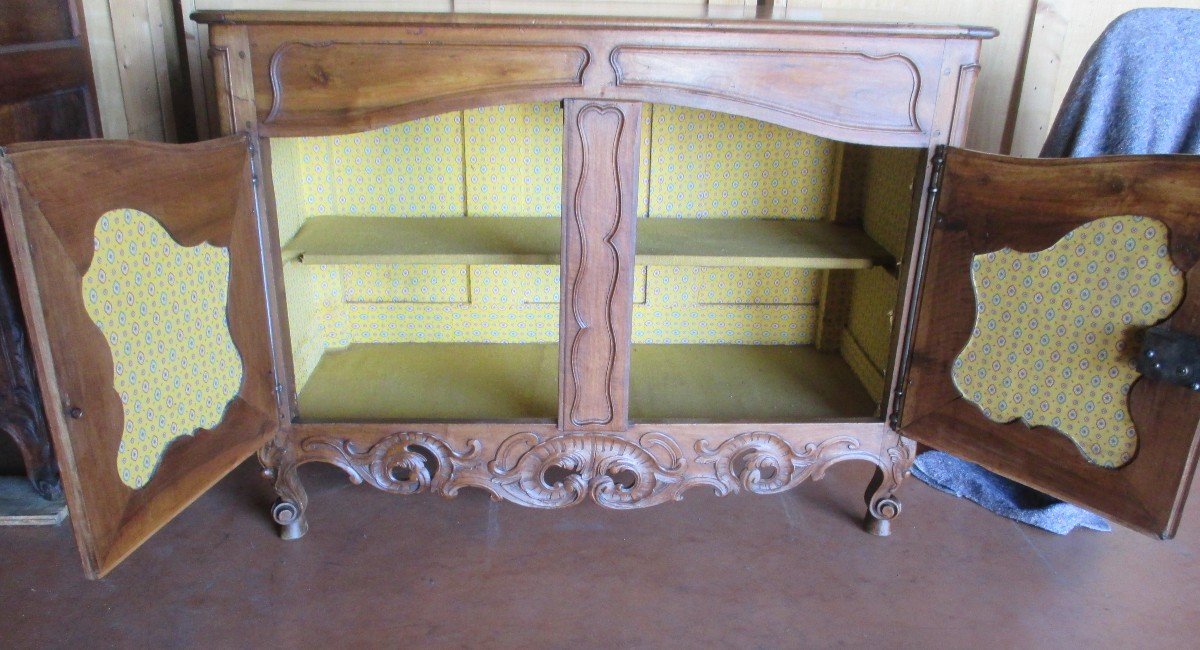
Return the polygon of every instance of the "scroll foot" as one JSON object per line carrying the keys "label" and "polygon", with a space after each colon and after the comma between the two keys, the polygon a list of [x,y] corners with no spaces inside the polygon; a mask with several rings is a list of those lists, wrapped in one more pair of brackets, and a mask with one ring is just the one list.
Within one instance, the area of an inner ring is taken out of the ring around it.
{"label": "scroll foot", "polygon": [[280,537],[285,540],[295,540],[304,536],[308,530],[306,513],[307,503],[307,494],[300,482],[297,471],[298,467],[289,448],[274,441],[263,448],[259,453],[263,476],[273,482],[273,486],[278,498],[271,507],[272,518],[280,527]]}
{"label": "scroll foot", "polygon": [[280,527],[280,537],[285,540],[295,540],[304,536],[308,530],[307,518],[303,512],[295,503],[278,498],[272,508],[272,517]]}
{"label": "scroll foot", "polygon": [[881,537],[889,536],[891,532],[890,528],[891,520],[901,513],[901,503],[893,494],[898,486],[896,482],[887,480],[891,473],[877,468],[875,473],[867,488],[864,497],[868,510],[864,518],[863,525],[864,530],[873,535]]}

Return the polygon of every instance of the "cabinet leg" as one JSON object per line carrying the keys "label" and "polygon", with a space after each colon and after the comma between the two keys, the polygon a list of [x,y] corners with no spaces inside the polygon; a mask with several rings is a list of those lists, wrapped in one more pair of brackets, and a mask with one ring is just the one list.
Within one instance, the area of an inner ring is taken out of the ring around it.
{"label": "cabinet leg", "polygon": [[864,518],[863,525],[864,530],[873,535],[883,537],[890,535],[890,522],[901,513],[901,502],[892,494],[897,486],[894,481],[888,481],[888,473],[878,467],[866,490],[864,497],[868,510]]}
{"label": "cabinet leg", "polygon": [[280,527],[280,537],[285,540],[294,540],[302,537],[309,531],[306,515],[307,495],[299,479],[297,471],[298,467],[285,447],[276,442],[271,443],[258,454],[263,467],[263,475],[274,483],[274,488],[278,497],[271,509],[272,518]]}
{"label": "cabinet leg", "polygon": [[895,494],[902,480],[909,472],[915,456],[915,443],[898,436],[895,443],[887,448],[865,492],[864,498],[867,508],[863,523],[864,530],[873,535],[883,537],[890,535],[890,523],[901,511],[901,503]]}

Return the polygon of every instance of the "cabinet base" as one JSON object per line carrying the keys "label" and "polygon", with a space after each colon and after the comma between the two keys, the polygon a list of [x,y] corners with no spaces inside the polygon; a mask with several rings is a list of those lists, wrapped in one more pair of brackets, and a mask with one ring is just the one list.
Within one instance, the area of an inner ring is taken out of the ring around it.
{"label": "cabinet base", "polygon": [[684,424],[638,425],[623,433],[558,431],[553,424],[475,423],[473,424],[296,424],[260,452],[265,476],[274,480],[279,499],[271,511],[284,539],[296,539],[307,532],[306,499],[296,468],[308,462],[325,462],[342,468],[354,484],[365,483],[397,495],[429,492],[452,498],[463,488],[482,489],[493,498],[536,508],[568,507],[589,500],[612,509],[640,508],[681,499],[692,488],[710,488],[718,497],[743,492],[774,494],[788,490],[808,479],[819,480],[831,465],[848,460],[864,460],[878,467],[865,495],[868,511],[864,526],[872,534],[886,536],[901,507],[894,493],[913,462],[915,445],[880,423],[735,425],[725,424]]}

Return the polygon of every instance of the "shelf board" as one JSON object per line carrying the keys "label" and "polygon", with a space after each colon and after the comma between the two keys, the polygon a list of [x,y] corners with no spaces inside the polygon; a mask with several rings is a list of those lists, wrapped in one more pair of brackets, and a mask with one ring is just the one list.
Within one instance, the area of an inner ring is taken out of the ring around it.
{"label": "shelf board", "polygon": [[[554,344],[404,343],[400,344],[359,344],[326,353],[299,394],[299,409],[304,421],[371,421],[552,420],[557,414],[558,346]],[[808,346],[676,345],[634,345],[631,367],[631,417],[640,422],[690,421],[697,422],[797,422],[832,419],[873,417],[877,405],[838,354],[817,351]]]}
{"label": "shelf board", "polygon": [[[311,217],[283,250],[285,259],[311,264],[558,264],[561,236],[559,218],[432,218],[332,217]],[[761,266],[827,269],[861,269],[894,264],[894,259],[859,228],[822,222],[775,219],[684,219],[658,218],[637,220],[637,264],[695,266]]]}

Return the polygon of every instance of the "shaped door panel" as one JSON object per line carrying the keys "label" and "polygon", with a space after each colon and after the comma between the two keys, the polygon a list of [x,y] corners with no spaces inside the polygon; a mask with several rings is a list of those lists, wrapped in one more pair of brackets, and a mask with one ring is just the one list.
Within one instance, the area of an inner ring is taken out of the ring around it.
{"label": "shaped door panel", "polygon": [[900,423],[903,434],[977,463],[1013,479],[1111,517],[1131,527],[1165,538],[1174,535],[1195,462],[1200,396],[1186,381],[1141,375],[1137,367],[1148,328],[1188,336],[1200,334],[1200,270],[1200,158],[1179,156],[1150,156],[1057,160],[1016,159],[950,149],[925,250]]}
{"label": "shaped door panel", "polygon": [[89,577],[101,577],[188,504],[262,445],[278,429],[273,361],[258,215],[251,180],[251,159],[245,137],[236,136],[191,146],[102,141],[26,145],[9,148],[0,162],[4,216],[77,542]]}

